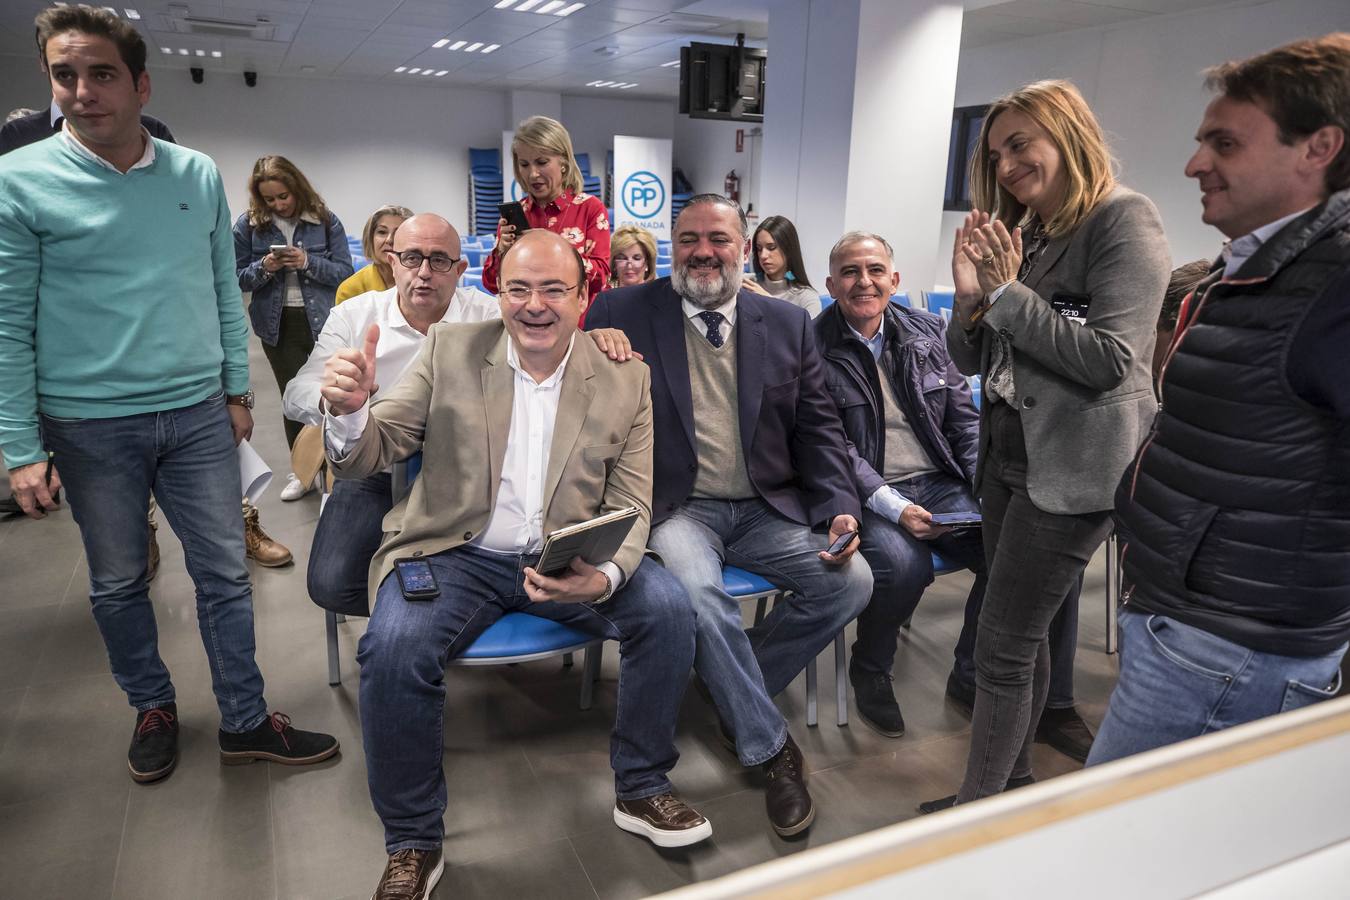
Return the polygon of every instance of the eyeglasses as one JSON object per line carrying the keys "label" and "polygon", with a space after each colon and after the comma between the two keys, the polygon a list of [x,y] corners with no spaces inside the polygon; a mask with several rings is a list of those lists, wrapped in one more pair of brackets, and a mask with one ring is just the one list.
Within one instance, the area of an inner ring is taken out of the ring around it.
{"label": "eyeglasses", "polygon": [[527,303],[531,296],[537,294],[547,303],[554,304],[561,302],[567,298],[571,291],[577,288],[581,282],[570,286],[552,285],[541,288],[531,288],[517,285],[504,288],[501,292],[501,296],[506,297],[512,304],[522,304]]}
{"label": "eyeglasses", "polygon": [[409,269],[416,270],[420,269],[424,261],[428,262],[433,272],[444,274],[451,271],[460,260],[456,258],[451,258],[443,254],[434,254],[427,256],[416,250],[407,250],[394,253],[402,266]]}
{"label": "eyeglasses", "polygon": [[615,266],[645,267],[646,263],[645,259],[633,259],[622,257],[618,257],[613,260]]}

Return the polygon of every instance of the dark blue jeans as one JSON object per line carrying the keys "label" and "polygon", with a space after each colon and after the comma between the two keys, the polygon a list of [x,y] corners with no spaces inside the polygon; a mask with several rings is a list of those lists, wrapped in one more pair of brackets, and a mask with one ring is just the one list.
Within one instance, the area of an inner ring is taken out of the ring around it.
{"label": "dark blue jeans", "polygon": [[337,479],[325,503],[314,535],[307,574],[307,587],[311,600],[322,608],[347,615],[369,616],[368,574],[370,563],[383,537],[382,521],[393,505],[391,477],[388,473],[378,473],[363,479]]}
{"label": "dark blue jeans", "polygon": [[[958,679],[973,691],[976,679],[975,648],[978,622],[988,580],[981,529],[953,532],[929,541],[919,540],[891,520],[865,509],[861,550],[873,570],[874,588],[870,604],[857,619],[857,639],[852,648],[852,663],[863,671],[891,673],[899,628],[913,615],[926,588],[933,582],[932,551],[976,575],[964,606],[964,621],[954,651],[954,671]],[[1053,621],[1049,632],[1051,675],[1047,707],[1056,709],[1074,706],[1073,671],[1078,625],[1078,607],[1082,581],[1081,574]],[[933,513],[979,511],[979,506],[965,482],[944,473],[933,473],[898,482],[894,486],[904,496]]]}
{"label": "dark blue jeans", "polygon": [[620,662],[618,705],[611,743],[611,761],[619,799],[639,799],[671,790],[667,774],[679,759],[674,740],[677,716],[694,656],[694,612],[681,585],[657,563],[645,558],[620,591],[603,604],[534,603],[524,594],[522,569],[538,557],[491,553],[468,545],[427,558],[442,593],[432,601],[410,601],[403,598],[396,575],[385,578],[379,589],[368,628],[359,644],[360,708],[371,798],[385,828],[387,850],[440,848],[444,832],[443,819],[448,797],[442,762],[445,695],[444,668],[505,612],[524,612],[554,620],[594,635],[619,642]]}
{"label": "dark blue jeans", "polygon": [[1294,657],[1259,652],[1172,618],[1126,608],[1120,613],[1120,676],[1087,764],[1096,765],[1279,713],[1297,709],[1335,697],[1341,682],[1339,667],[1348,646],[1314,657]]}
{"label": "dark blue jeans", "polygon": [[[717,709],[735,733],[738,757],[744,765],[756,765],[774,757],[786,741],[788,727],[772,699],[864,608],[872,591],[872,577],[865,559],[856,555],[841,567],[826,565],[817,555],[829,545],[827,537],[786,519],[760,499],[735,500],[692,499],[652,530],[648,545],[683,584],[697,612],[697,651],[695,667],[711,692]],[[744,630],[740,602],[722,590],[722,568],[725,563],[754,572],[792,594],[779,602],[758,626]]]}
{"label": "dark blue jeans", "polygon": [[222,393],[195,405],[162,412],[103,419],[60,419],[42,415],[41,426],[80,530],[88,563],[93,613],[106,646],[113,675],[135,709],[142,711],[175,702],[174,688],[157,648],[157,629],[147,583],[148,531],[146,512],[151,492],[183,546],[186,566],[195,586],[198,622],[224,731],[245,732],[266,718],[262,676],[256,664],[251,585],[245,562],[239,467],[229,418]]}

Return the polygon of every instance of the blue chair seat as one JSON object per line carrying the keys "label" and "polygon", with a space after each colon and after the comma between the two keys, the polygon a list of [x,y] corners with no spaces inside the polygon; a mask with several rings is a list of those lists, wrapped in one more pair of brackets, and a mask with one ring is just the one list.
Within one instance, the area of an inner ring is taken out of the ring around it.
{"label": "blue chair seat", "polygon": [[935,577],[961,571],[964,567],[944,558],[934,551],[932,554],[932,563]]}
{"label": "blue chair seat", "polygon": [[722,573],[724,590],[733,597],[742,597],[765,593],[778,593],[779,589],[761,576],[732,566],[724,566]]}
{"label": "blue chair seat", "polygon": [[551,656],[564,652],[581,649],[597,640],[594,636],[554,621],[525,613],[508,613],[487,629],[461,656],[451,663],[462,664],[491,659],[509,658],[514,662],[526,661],[534,655]]}

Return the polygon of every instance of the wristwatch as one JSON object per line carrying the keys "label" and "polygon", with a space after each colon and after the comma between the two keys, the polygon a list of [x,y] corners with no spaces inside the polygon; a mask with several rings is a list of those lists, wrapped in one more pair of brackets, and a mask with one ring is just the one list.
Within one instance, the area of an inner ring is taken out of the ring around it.
{"label": "wristwatch", "polygon": [[254,407],[255,399],[255,393],[250,389],[243,394],[226,396],[226,405],[238,405],[250,410]]}

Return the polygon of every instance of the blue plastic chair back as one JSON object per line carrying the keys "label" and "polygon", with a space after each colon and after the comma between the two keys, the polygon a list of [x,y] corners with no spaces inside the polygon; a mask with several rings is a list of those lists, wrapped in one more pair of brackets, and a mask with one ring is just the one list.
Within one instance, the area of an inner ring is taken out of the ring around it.
{"label": "blue plastic chair back", "polygon": [[954,299],[954,291],[930,291],[924,293],[925,304],[928,311],[940,316],[947,322],[951,322]]}

